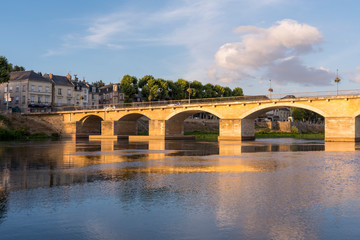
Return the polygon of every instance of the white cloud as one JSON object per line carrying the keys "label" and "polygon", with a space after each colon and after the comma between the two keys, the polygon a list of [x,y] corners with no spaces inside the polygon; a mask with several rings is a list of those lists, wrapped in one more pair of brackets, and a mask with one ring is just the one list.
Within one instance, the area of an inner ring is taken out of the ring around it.
{"label": "white cloud", "polygon": [[334,75],[323,69],[304,66],[299,57],[315,50],[315,46],[322,41],[322,35],[315,27],[305,24],[301,24],[293,20],[285,19],[268,28],[260,28],[253,26],[240,26],[233,31],[241,34],[241,42],[227,43],[220,47],[215,56],[217,67],[225,71],[231,71],[241,73],[240,75],[247,75],[245,74],[255,75],[262,71],[268,73],[263,77],[273,79],[273,81],[285,83],[290,82],[309,85],[316,85],[327,84],[329,77]]}

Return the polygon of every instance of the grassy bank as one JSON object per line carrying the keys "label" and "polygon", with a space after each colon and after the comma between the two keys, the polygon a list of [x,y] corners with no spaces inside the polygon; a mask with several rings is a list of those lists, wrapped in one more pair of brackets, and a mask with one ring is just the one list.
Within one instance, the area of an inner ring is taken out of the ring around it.
{"label": "grassy bank", "polygon": [[55,133],[50,135],[48,135],[44,133],[30,133],[29,129],[25,127],[17,128],[15,128],[9,119],[2,115],[0,115],[0,140],[17,140],[44,139],[53,138],[51,139],[59,138],[59,135]]}
{"label": "grassy bank", "polygon": [[280,132],[275,132],[269,131],[271,132],[261,132],[255,133],[255,137],[258,138],[293,138],[304,139],[319,140],[323,140],[324,138],[324,133],[298,133]]}
{"label": "grassy bank", "polygon": [[[273,132],[269,131],[271,132],[261,132],[255,133],[255,137],[258,138],[294,138],[303,139],[320,140],[324,139],[324,133],[297,133],[277,132]],[[195,131],[193,132],[185,132],[184,135],[188,135],[195,136],[196,140],[211,140],[215,139],[219,136],[219,132],[211,132]]]}

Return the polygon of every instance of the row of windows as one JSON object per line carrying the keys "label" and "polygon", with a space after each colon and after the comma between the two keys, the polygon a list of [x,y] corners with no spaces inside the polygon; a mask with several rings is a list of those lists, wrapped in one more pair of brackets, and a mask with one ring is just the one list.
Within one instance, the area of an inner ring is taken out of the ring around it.
{"label": "row of windows", "polygon": [[[44,97],[44,102],[42,102],[43,97],[42,96],[38,96],[37,99],[37,103],[43,103],[48,104],[49,102],[49,97],[47,96]],[[9,103],[12,103],[14,101],[15,104],[18,104],[19,102],[19,96],[15,96],[14,98],[9,99]],[[33,104],[35,103],[35,98],[36,100],[35,96],[31,96],[30,99],[30,103]],[[22,104],[25,104],[26,97],[24,96],[22,96]],[[7,102],[6,96],[4,99],[4,102]]]}

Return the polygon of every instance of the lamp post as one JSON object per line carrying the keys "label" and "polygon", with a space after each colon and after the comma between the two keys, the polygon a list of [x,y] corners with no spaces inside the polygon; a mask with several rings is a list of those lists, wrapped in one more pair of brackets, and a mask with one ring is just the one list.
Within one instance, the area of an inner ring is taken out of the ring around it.
{"label": "lamp post", "polygon": [[273,91],[273,89],[271,87],[271,80],[269,80],[269,84],[270,86],[268,90],[270,94],[270,100],[271,98],[271,94]]}
{"label": "lamp post", "polygon": [[341,80],[338,76],[338,68],[337,71],[337,76],[334,81],[336,82],[337,86],[337,97],[338,95],[338,85]]}
{"label": "lamp post", "polygon": [[190,85],[191,82],[189,80],[189,89],[188,87],[187,91],[189,94],[189,104],[190,106],[191,96],[192,88],[191,90]]}

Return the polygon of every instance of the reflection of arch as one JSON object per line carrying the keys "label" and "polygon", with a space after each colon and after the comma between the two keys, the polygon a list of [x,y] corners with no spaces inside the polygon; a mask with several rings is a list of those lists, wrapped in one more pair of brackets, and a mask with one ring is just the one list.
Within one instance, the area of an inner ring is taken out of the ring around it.
{"label": "reflection of arch", "polygon": [[81,124],[77,126],[77,135],[86,135],[84,136],[93,135],[100,135],[101,133],[101,123],[103,120],[102,118],[96,115],[89,115],[84,117],[79,121],[80,123]]}
{"label": "reflection of arch", "polygon": [[115,122],[115,135],[137,135],[139,131],[140,132],[148,132],[149,130],[149,117],[144,114],[136,113],[131,113],[121,117],[118,121]]}
{"label": "reflection of arch", "polygon": [[266,104],[258,106],[260,107],[254,108],[246,112],[239,117],[241,119],[253,119],[260,115],[275,109],[284,108],[292,108],[292,107],[296,108],[300,108],[312,111],[324,117],[327,117],[327,114],[321,110],[317,109],[319,108],[314,108],[314,107],[302,104],[295,103],[291,104],[287,103],[277,103],[276,105],[272,105]]}
{"label": "reflection of arch", "polygon": [[200,109],[196,109],[186,110],[169,115],[166,121],[166,135],[171,136],[183,135],[184,133],[184,120],[188,118],[188,117],[198,113],[209,113],[214,115],[218,117],[218,115],[219,114],[211,112],[206,110],[208,109],[204,109],[198,108]]}

